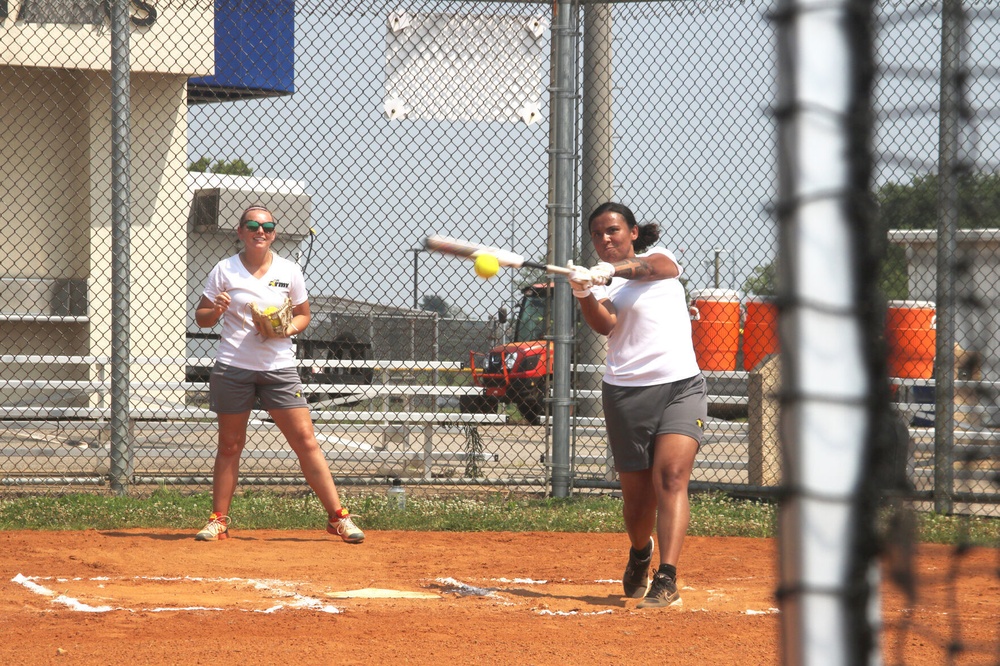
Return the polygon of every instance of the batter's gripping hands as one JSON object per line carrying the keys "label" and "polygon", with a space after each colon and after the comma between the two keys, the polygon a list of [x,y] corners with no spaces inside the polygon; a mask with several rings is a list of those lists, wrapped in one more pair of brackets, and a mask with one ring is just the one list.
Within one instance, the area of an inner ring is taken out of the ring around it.
{"label": "batter's gripping hands", "polygon": [[612,264],[605,262],[601,262],[589,269],[590,274],[595,285],[607,285],[615,273],[615,268]]}
{"label": "batter's gripping hands", "polygon": [[578,298],[585,298],[591,294],[591,288],[595,282],[591,271],[584,267],[576,265],[571,261],[566,266],[572,271],[568,277],[574,296]]}

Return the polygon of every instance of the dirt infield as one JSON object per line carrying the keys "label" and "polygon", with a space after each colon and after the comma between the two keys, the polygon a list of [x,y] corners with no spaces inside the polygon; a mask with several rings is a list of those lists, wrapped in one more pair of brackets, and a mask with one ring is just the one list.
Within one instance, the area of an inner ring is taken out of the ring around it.
{"label": "dirt infield", "polygon": [[[0,664],[273,664],[384,663],[439,664],[453,658],[463,663],[578,664],[779,664],[776,543],[772,540],[688,538],[680,568],[684,609],[641,611],[619,595],[626,540],[620,534],[370,532],[366,544],[348,547],[318,531],[234,531],[231,540],[214,543],[194,542],[191,534],[157,530],[67,532],[0,532]],[[974,551],[965,558],[958,590],[964,639],[993,646],[993,657],[982,654],[957,663],[995,663],[1000,600],[995,551]],[[913,625],[900,643],[892,631],[885,637],[888,663],[897,663],[892,654],[901,645],[907,664],[939,664],[945,661],[945,643],[954,614],[936,606],[902,610],[899,594],[887,594],[885,622],[896,627],[904,617]],[[917,573],[932,575],[950,570],[949,548],[922,547]],[[949,587],[943,579],[931,605],[941,603]]]}

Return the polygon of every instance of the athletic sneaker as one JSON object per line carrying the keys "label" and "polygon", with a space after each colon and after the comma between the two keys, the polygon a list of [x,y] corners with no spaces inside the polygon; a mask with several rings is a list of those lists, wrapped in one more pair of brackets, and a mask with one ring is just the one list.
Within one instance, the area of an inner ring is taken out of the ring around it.
{"label": "athletic sneaker", "polygon": [[363,532],[353,522],[350,515],[339,518],[330,518],[327,525],[327,532],[333,535],[341,537],[345,542],[353,544],[363,543],[365,536]]}
{"label": "athletic sneaker", "polygon": [[676,581],[668,575],[660,572],[656,572],[649,589],[642,601],[637,606],[637,608],[657,608],[673,606],[680,606],[682,602],[677,588]]}
{"label": "athletic sneaker", "polygon": [[222,540],[228,538],[228,526],[231,521],[228,516],[220,515],[213,512],[206,526],[196,534],[195,540],[202,541],[209,541]]}
{"label": "athletic sneaker", "polygon": [[622,578],[623,588],[625,596],[631,598],[640,598],[645,594],[648,583],[649,568],[651,563],[653,550],[653,539],[650,538],[649,556],[644,559],[639,559],[636,554],[638,552],[630,546],[628,562]]}

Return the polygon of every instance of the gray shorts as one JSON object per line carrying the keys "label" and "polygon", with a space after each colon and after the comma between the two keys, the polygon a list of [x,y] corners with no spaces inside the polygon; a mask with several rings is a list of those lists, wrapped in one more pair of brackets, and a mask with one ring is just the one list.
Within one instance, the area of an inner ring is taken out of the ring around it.
{"label": "gray shorts", "polygon": [[217,363],[213,368],[210,377],[210,410],[220,414],[236,414],[251,411],[256,405],[265,410],[308,407],[296,368],[288,368],[271,371],[256,371],[239,368]]}
{"label": "gray shorts", "polygon": [[652,466],[655,436],[659,434],[679,434],[691,437],[700,445],[703,437],[704,422],[707,418],[707,389],[704,377],[700,374],[691,378],[658,385],[639,387],[624,387],[603,383],[603,406],[608,439],[617,471],[622,472],[642,471]]}

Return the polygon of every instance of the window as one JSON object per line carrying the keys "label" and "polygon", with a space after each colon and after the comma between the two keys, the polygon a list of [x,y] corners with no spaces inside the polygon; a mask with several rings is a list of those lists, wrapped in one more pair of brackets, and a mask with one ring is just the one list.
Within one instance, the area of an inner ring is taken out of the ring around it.
{"label": "window", "polygon": [[[46,24],[46,23],[63,24],[80,24],[99,25],[104,23],[104,17],[103,4],[102,0],[24,0],[18,16],[18,22]],[[6,13],[6,2],[3,2],[4,13]]]}

